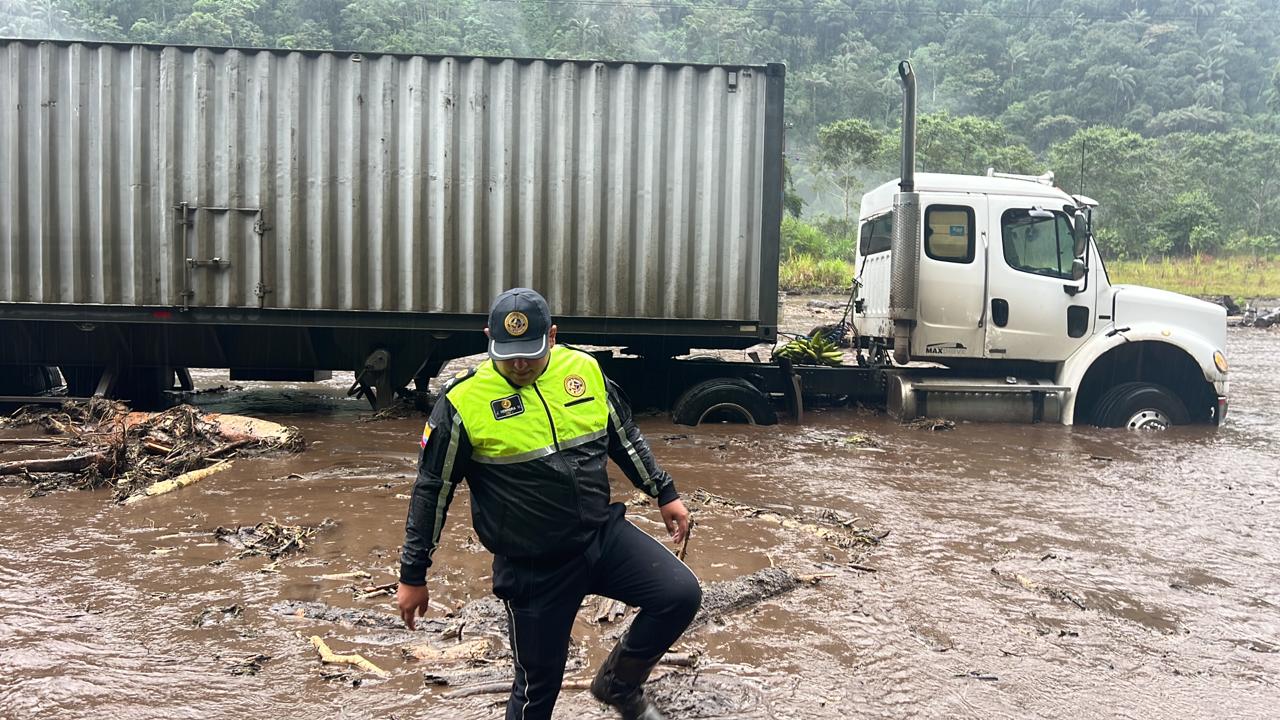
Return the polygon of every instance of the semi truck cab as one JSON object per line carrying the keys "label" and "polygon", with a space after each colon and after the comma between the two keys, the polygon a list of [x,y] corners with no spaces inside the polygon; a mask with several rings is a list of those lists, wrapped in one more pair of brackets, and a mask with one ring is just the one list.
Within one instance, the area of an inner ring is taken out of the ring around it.
{"label": "semi truck cab", "polygon": [[908,60],[897,67],[904,87],[901,177],[867,193],[862,199],[855,269],[862,297],[853,323],[862,343],[905,369],[890,376],[887,404],[891,412],[903,418],[931,413],[982,420],[1088,422],[1102,426],[1149,429],[1196,422],[1221,424],[1227,409],[1226,312],[1221,306],[1177,294],[1136,286],[1112,285],[1092,234],[1093,200],[1055,188],[1052,174],[1029,176],[987,172],[986,176],[915,173],[915,77]]}
{"label": "semi truck cab", "polygon": [[1052,175],[1033,177],[990,172],[985,176],[913,173],[913,193],[903,193],[900,180],[882,185],[863,196],[856,262],[862,305],[853,322],[864,342],[890,348],[896,364],[929,364],[897,376],[890,389],[889,406],[899,414],[923,414],[922,410],[981,419],[1036,419],[1148,428],[1195,422],[1220,423],[1226,411],[1225,309],[1212,303],[1145,287],[1112,284],[1091,233],[1092,200],[1054,187]]}

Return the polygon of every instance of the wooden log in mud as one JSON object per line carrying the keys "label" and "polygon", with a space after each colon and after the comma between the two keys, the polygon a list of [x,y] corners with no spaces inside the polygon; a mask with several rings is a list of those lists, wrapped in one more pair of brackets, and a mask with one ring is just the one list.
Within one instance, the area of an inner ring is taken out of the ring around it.
{"label": "wooden log in mud", "polygon": [[[806,575],[798,574],[779,568],[766,568],[747,575],[727,580],[703,583],[702,605],[689,627],[691,629],[732,613],[788,593],[802,586],[814,584],[824,579],[834,577],[836,573],[822,573]],[[621,637],[630,625],[631,618],[626,618],[606,635],[612,638]]]}
{"label": "wooden log in mud", "polygon": [[703,585],[702,605],[689,628],[696,627],[723,616],[785,594],[805,584],[815,582],[823,576],[801,576],[781,568],[767,568],[730,580],[709,582]]}
{"label": "wooden log in mud", "polygon": [[321,662],[325,664],[343,664],[353,666],[382,677],[388,677],[390,674],[359,654],[340,654],[334,653],[324,640],[318,636],[311,636],[310,641],[320,655]]}
{"label": "wooden log in mud", "polygon": [[104,452],[90,452],[57,458],[34,459],[11,461],[0,463],[0,476],[19,474],[58,472],[79,472],[95,466],[102,466],[108,463],[108,455]]}
{"label": "wooden log in mud", "polygon": [[156,482],[146,487],[138,493],[125,499],[125,504],[131,504],[142,500],[171,492],[196,483],[231,466],[233,461],[225,460],[208,467],[190,471],[171,479]]}
{"label": "wooden log in mud", "polygon": [[432,663],[478,663],[491,661],[494,657],[492,644],[488,638],[479,638],[445,646],[441,646],[430,643],[419,643],[408,646],[402,649],[405,658]]}
{"label": "wooden log in mud", "polygon": [[878,545],[888,533],[874,534],[870,530],[851,526],[853,521],[843,521],[831,519],[824,519],[819,523],[787,516],[776,511],[755,507],[698,489],[690,497],[690,501],[703,506],[725,509],[743,516],[761,520],[778,525],[786,529],[811,535],[842,549],[850,550]]}
{"label": "wooden log in mud", "polygon": [[276,447],[295,448],[301,441],[301,437],[297,429],[262,419],[230,414],[210,413],[204,418],[215,425],[220,435],[229,442],[263,443]]}

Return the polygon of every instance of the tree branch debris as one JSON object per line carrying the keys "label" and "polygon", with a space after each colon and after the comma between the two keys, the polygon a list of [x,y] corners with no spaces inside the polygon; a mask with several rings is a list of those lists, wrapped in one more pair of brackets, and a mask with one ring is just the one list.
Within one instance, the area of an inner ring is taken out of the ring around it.
{"label": "tree branch debris", "polygon": [[80,450],[64,457],[27,459],[0,463],[0,475],[20,475],[31,487],[32,495],[60,489],[84,489],[113,488],[117,503],[170,492],[210,476],[212,468],[226,469],[225,459],[246,451],[301,450],[304,444],[298,430],[267,421],[235,415],[205,413],[190,405],[180,405],[158,413],[131,412],[125,404],[95,397],[87,401],[67,401],[57,408],[26,406],[0,422],[9,427],[36,426],[57,437],[44,439],[47,443],[72,446]]}

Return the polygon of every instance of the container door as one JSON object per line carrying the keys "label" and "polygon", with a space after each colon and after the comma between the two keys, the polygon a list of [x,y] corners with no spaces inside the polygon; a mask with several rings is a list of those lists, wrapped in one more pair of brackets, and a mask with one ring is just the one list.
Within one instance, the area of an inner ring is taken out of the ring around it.
{"label": "container door", "polygon": [[181,265],[182,288],[179,293],[179,303],[184,307],[267,307],[271,291],[265,282],[266,245],[263,236],[270,229],[259,207],[207,206],[184,203],[175,208],[179,218],[175,245]]}
{"label": "container door", "polygon": [[979,196],[922,195],[922,246],[919,269],[919,307],[916,330],[912,342],[912,355],[945,362],[948,357],[983,357],[983,315],[986,251],[981,222],[986,216],[986,198]]}
{"label": "container door", "polygon": [[1072,281],[1073,243],[1069,218],[1060,207],[1038,206],[1033,199],[992,196],[989,200],[989,279],[986,342],[987,357],[1052,362],[1062,361],[1074,352],[1092,332],[1094,292],[1069,293],[1066,288],[1079,289],[1085,287],[1085,281]]}

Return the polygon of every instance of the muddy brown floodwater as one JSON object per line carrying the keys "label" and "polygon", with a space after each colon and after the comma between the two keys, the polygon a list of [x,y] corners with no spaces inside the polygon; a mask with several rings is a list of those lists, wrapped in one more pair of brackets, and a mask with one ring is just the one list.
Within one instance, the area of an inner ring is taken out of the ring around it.
{"label": "muddy brown floodwater", "polygon": [[[812,413],[806,426],[680,428],[655,415],[640,425],[686,495],[698,489],[775,511],[812,517],[830,509],[888,535],[878,547],[857,558],[808,534],[711,508],[701,508],[688,562],[704,581],[731,579],[775,564],[798,572],[832,572],[835,576],[704,625],[676,648],[703,654],[698,672],[669,676],[659,688],[675,717],[769,718],[920,717],[1274,717],[1280,700],[1280,464],[1276,428],[1280,423],[1280,332],[1231,329],[1232,409],[1226,426],[1140,434],[1080,427],[959,424],[952,432],[913,431],[872,413],[841,409]],[[127,506],[111,504],[109,492],[62,492],[31,498],[18,486],[0,487],[0,718],[500,718],[502,695],[449,699],[422,681],[431,664],[402,658],[401,647],[421,637],[393,627],[362,627],[282,615],[270,609],[284,599],[392,614],[389,597],[361,599],[347,581],[320,576],[367,570],[370,585],[393,581],[422,418],[371,421],[338,380],[317,386],[259,385],[196,398],[203,407],[256,414],[300,428],[310,443],[302,454],[239,459],[231,469],[194,487]],[[470,532],[466,492],[458,493],[431,583],[439,614],[489,594],[488,558]],[[266,558],[239,558],[210,531],[270,519],[309,526],[333,519],[307,550],[270,565]],[[357,672],[326,680],[308,637],[320,634],[338,652],[359,652],[392,673],[384,680]],[[605,653],[608,630],[581,620],[574,633],[588,663],[573,675],[585,679]],[[590,720],[611,717],[583,691],[565,691],[556,717]],[[636,508],[630,516],[656,536],[662,529],[652,508]],[[201,385],[226,382],[205,372]],[[631,497],[619,474],[617,496]],[[0,458],[21,451],[0,444]]]}

